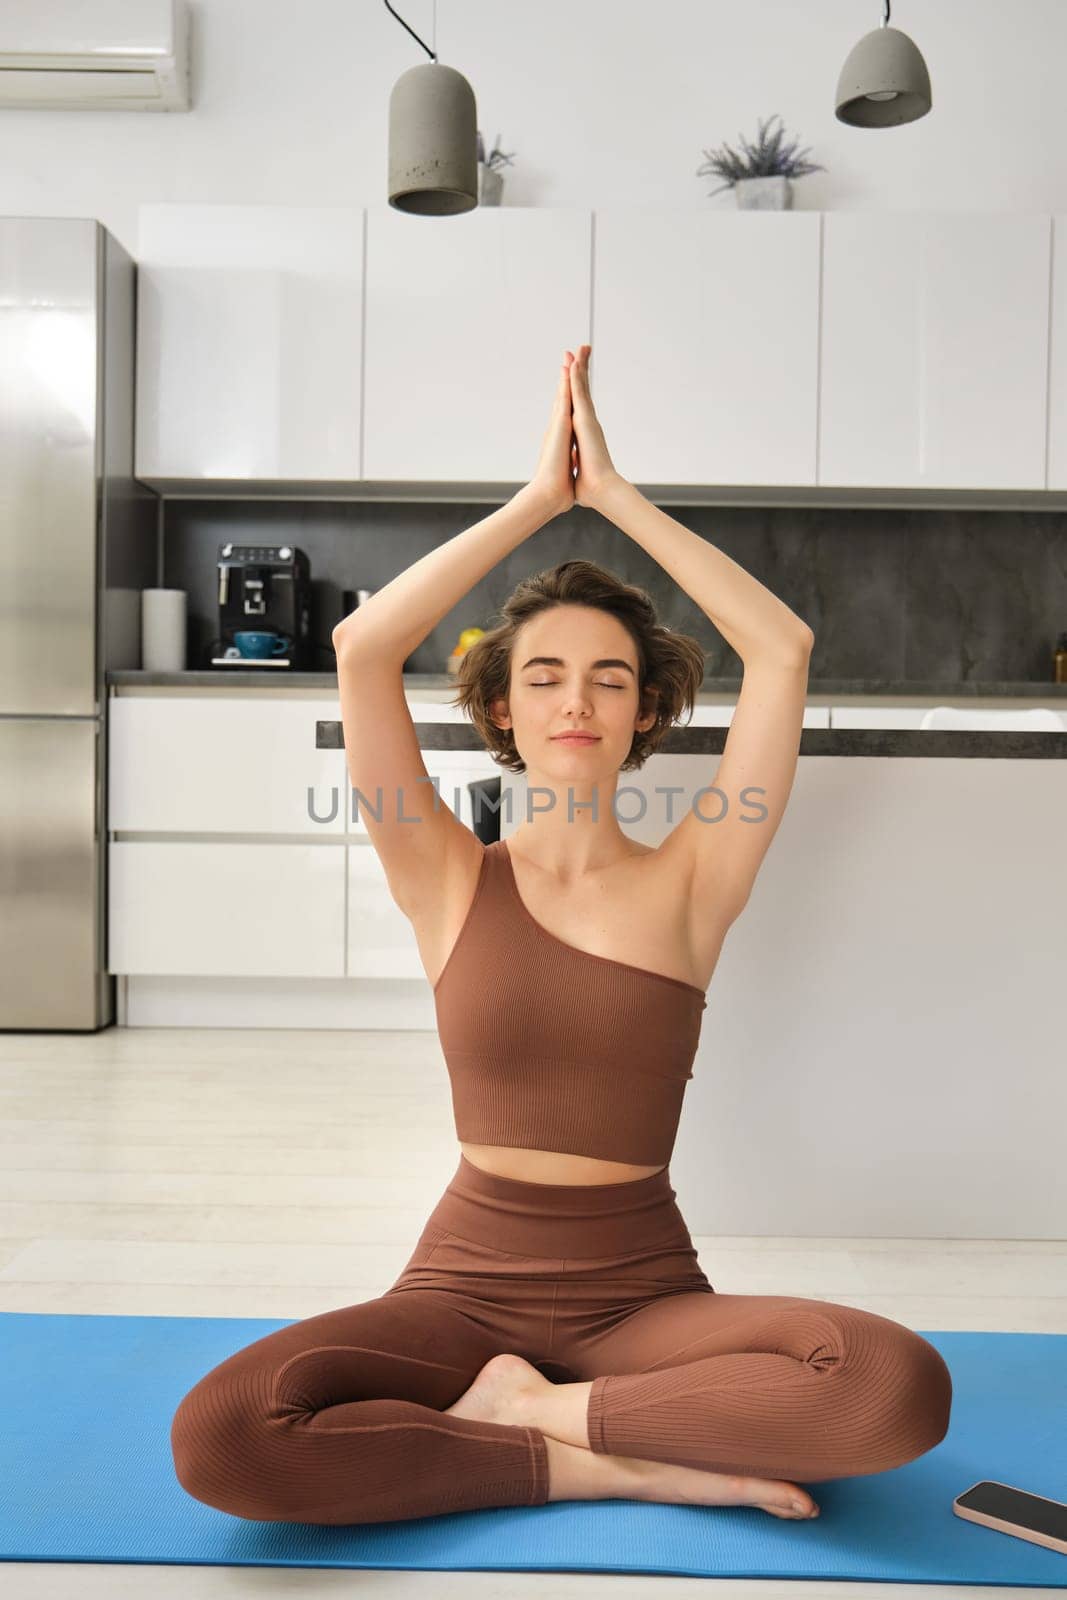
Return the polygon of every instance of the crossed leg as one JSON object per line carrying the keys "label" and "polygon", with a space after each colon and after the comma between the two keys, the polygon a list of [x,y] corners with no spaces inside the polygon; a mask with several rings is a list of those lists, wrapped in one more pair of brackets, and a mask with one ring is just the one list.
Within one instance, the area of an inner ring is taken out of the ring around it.
{"label": "crossed leg", "polygon": [[[447,1413],[493,1356],[515,1347],[487,1317],[485,1300],[473,1317],[454,1292],[423,1288],[335,1310],[282,1328],[236,1352],[204,1376],[183,1399],[172,1421],[171,1442],[178,1480],[193,1497],[232,1514],[256,1520],[340,1524],[399,1520],[470,1509],[544,1503],[549,1493],[548,1445],[539,1426],[469,1418]],[[948,1369],[936,1348],[904,1326],[872,1313],[829,1302],[792,1297],[731,1295],[697,1290],[663,1294],[577,1340],[560,1339],[549,1365],[570,1371],[587,1392],[586,1424],[591,1452],[693,1467],[699,1471],[799,1481],[873,1473],[902,1465],[936,1445],[947,1433],[952,1391]]]}
{"label": "crossed leg", "polygon": [[196,1499],[234,1515],[255,1520],[339,1524],[400,1520],[463,1510],[545,1503],[549,1491],[548,1448],[539,1429],[443,1414],[505,1343],[484,1318],[467,1314],[458,1295],[422,1287],[324,1313],[277,1330],[230,1356],[201,1378],[180,1402],[171,1425],[171,1444],[178,1481]]}
{"label": "crossed leg", "polygon": [[698,1468],[702,1471],[798,1481],[828,1479],[880,1472],[905,1464],[942,1441],[949,1425],[953,1384],[946,1364],[934,1346],[907,1327],[876,1314],[831,1302],[788,1296],[735,1295],[697,1290],[664,1295],[631,1311],[608,1328],[557,1352],[580,1380],[590,1379],[586,1420],[591,1451]]}

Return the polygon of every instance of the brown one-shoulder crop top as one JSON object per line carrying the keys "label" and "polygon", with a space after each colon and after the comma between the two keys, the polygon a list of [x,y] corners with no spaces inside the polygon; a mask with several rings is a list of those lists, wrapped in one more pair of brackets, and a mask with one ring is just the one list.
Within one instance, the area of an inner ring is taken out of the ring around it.
{"label": "brown one-shoulder crop top", "polygon": [[461,1142],[550,1150],[640,1165],[667,1165],[674,1145],[686,1082],[691,1076],[706,1000],[704,991],[688,982],[576,948],[553,935],[531,916],[518,891],[505,840],[486,845],[475,893],[459,936],[433,989],[439,1034],[449,1074],[457,1136]]}

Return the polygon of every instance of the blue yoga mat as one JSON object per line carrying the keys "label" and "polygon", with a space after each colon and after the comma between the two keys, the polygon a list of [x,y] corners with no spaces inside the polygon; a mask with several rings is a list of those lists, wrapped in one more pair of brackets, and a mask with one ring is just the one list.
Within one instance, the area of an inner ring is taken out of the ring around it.
{"label": "blue yoga mat", "polygon": [[899,1470],[807,1485],[821,1508],[820,1518],[795,1524],[752,1507],[710,1508],[625,1501],[565,1502],[454,1513],[402,1522],[335,1527],[246,1521],[215,1510],[189,1497],[175,1478],[169,1442],[170,1421],[180,1400],[199,1378],[228,1355],[289,1322],[258,1319],[145,1317],[0,1313],[0,1555],[4,1560],[437,1570],[599,1571],[676,1575],[1062,1587],[1067,1583],[1067,1556],[957,1518],[953,1497],[985,1477],[1058,1500],[1067,1489],[1067,1336],[959,1331],[922,1334],[943,1354],[954,1380],[950,1432],[936,1449]]}

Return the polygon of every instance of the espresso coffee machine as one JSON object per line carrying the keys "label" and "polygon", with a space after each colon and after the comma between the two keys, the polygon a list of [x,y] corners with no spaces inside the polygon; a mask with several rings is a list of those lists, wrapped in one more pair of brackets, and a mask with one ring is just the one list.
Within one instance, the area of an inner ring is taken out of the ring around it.
{"label": "espresso coffee machine", "polygon": [[[312,667],[310,629],[310,573],[308,555],[297,547],[236,545],[228,542],[218,548],[218,579],[219,635],[210,659],[213,666],[250,668],[306,670]],[[257,657],[241,652],[234,635],[244,632],[264,633],[284,642],[276,651]]]}

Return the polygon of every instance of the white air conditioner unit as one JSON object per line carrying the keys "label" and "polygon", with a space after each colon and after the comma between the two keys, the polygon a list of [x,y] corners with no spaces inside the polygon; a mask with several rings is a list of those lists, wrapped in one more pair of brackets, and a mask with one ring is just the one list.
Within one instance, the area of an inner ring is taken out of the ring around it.
{"label": "white air conditioner unit", "polygon": [[188,39],[189,19],[185,0],[0,0],[0,109],[175,111],[189,109]]}

